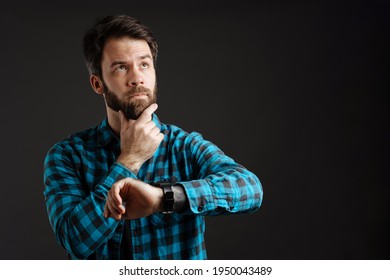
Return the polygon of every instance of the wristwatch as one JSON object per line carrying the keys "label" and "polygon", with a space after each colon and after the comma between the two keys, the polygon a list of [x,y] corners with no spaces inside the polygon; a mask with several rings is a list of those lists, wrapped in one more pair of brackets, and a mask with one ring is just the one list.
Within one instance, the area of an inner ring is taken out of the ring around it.
{"label": "wristwatch", "polygon": [[154,185],[161,188],[163,191],[163,209],[162,213],[165,214],[169,214],[173,213],[174,199],[174,194],[172,188],[171,182],[158,182],[154,184]]}

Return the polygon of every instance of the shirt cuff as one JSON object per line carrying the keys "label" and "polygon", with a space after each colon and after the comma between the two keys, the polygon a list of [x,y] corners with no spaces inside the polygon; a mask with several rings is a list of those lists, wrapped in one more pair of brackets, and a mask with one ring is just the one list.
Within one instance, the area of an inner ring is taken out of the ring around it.
{"label": "shirt cuff", "polygon": [[174,202],[173,209],[174,213],[178,213],[182,212],[189,207],[188,200],[185,192],[182,185],[175,185],[171,187],[174,194]]}
{"label": "shirt cuff", "polygon": [[107,175],[101,183],[101,184],[105,189],[109,190],[114,183],[124,178],[130,177],[131,178],[137,179],[137,177],[129,170],[125,167],[119,163],[113,163],[107,173]]}

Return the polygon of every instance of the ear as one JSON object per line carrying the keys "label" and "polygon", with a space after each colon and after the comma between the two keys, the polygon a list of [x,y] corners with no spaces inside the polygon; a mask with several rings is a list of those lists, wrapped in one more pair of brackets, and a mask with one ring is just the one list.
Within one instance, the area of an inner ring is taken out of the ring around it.
{"label": "ear", "polygon": [[93,89],[97,94],[102,95],[104,94],[104,90],[103,83],[97,75],[91,75],[90,78],[90,83]]}

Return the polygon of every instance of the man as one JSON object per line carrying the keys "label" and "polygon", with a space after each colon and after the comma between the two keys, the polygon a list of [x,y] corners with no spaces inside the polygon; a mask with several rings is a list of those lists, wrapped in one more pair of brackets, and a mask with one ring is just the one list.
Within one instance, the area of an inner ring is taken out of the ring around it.
{"label": "man", "polygon": [[84,52],[92,89],[104,98],[108,117],[98,126],[72,135],[52,147],[46,156],[44,168],[45,197],[49,218],[58,242],[65,248],[72,259],[207,259],[204,237],[205,224],[203,216],[234,213],[249,213],[258,209],[262,201],[262,187],[256,176],[224,154],[214,145],[197,133],[188,133],[175,126],[161,123],[154,112],[157,108],[157,93],[155,68],[157,55],[157,44],[150,30],[138,21],[128,16],[107,16],[97,22],[95,26],[84,35]]}

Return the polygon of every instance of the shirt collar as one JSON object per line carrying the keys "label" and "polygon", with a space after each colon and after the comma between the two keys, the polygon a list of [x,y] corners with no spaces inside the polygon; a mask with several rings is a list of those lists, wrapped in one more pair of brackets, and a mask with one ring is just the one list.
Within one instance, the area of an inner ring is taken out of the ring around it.
{"label": "shirt collar", "polygon": [[108,123],[108,119],[106,118],[105,118],[98,127],[97,130],[97,144],[100,146],[105,146],[109,144],[113,139],[118,140],[118,138],[115,134],[113,130],[111,128]]}
{"label": "shirt collar", "polygon": [[[109,144],[112,140],[114,140],[118,141],[119,139],[109,125],[108,120],[106,117],[100,124],[97,129],[97,142],[99,146],[105,146]],[[156,114],[152,114],[152,118],[158,128],[161,130],[161,123]]]}

